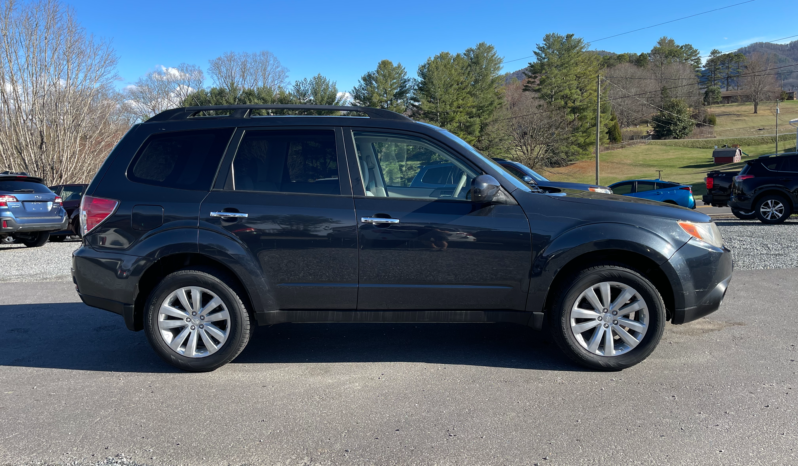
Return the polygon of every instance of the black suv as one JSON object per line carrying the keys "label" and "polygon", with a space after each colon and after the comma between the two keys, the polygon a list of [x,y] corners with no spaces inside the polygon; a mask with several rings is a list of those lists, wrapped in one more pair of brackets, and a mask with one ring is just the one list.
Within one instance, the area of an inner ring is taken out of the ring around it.
{"label": "black suv", "polygon": [[[679,325],[718,310],[732,275],[732,259],[715,226],[706,215],[656,202],[582,191],[537,192],[451,133],[389,111],[355,107],[262,105],[258,106],[194,107],[169,110],[133,127],[116,146],[87,189],[80,206],[84,245],[73,253],[73,277],[83,302],[121,315],[130,330],[144,330],[151,345],[169,363],[189,371],[210,371],[235,359],[250,339],[254,326],[292,322],[507,322],[550,329],[560,347],[575,361],[596,369],[617,370],[639,363],[655,350],[667,320]],[[413,184],[417,174],[431,164],[452,164],[447,173]],[[337,116],[330,113],[355,112],[362,116]],[[284,115],[317,111],[328,115]]]}
{"label": "black suv", "polygon": [[746,163],[738,175],[734,177],[729,205],[732,209],[744,212],[753,211],[758,219],[763,223],[774,224],[782,223],[787,220],[794,211],[798,201],[798,154],[786,154],[777,156],[764,156]]}

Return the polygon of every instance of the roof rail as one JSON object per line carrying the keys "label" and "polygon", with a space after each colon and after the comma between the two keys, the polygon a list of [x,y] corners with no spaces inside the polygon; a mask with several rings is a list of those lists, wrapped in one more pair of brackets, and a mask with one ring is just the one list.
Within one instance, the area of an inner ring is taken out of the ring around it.
{"label": "roof rail", "polygon": [[156,122],[182,120],[188,119],[201,112],[209,111],[229,110],[233,113],[223,118],[250,118],[252,110],[301,110],[351,112],[363,113],[372,119],[377,119],[401,121],[414,121],[406,116],[392,111],[367,107],[322,105],[298,105],[276,104],[260,104],[256,105],[227,105],[182,107],[163,111],[144,122]]}

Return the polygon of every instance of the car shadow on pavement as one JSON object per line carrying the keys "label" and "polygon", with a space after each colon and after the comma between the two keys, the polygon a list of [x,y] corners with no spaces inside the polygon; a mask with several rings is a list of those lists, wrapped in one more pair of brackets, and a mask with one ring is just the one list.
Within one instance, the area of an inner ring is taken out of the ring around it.
{"label": "car shadow on pavement", "polygon": [[233,363],[336,363],[417,362],[435,364],[469,365],[524,369],[578,371],[584,369],[568,361],[546,334],[519,325],[507,324],[390,324],[383,323],[337,324],[285,324],[258,328],[248,346]]}
{"label": "car shadow on pavement", "polygon": [[[546,370],[577,371],[583,370],[566,359],[544,334],[523,326],[507,324],[282,324],[269,327],[258,327],[246,350],[233,362],[252,364],[383,362],[415,362]],[[162,361],[150,347],[143,332],[130,332],[125,327],[121,316],[91,308],[81,303],[56,303],[0,305],[0,321],[5,323],[0,332],[0,366],[123,372],[175,373],[180,372]]]}

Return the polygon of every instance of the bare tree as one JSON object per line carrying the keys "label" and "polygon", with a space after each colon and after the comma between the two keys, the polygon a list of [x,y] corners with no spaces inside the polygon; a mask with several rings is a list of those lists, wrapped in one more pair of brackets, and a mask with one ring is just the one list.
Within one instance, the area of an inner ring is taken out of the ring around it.
{"label": "bare tree", "polygon": [[743,89],[747,92],[754,105],[754,114],[758,113],[758,109],[760,102],[777,99],[780,91],[776,77],[773,71],[776,61],[772,55],[767,55],[757,51],[748,58],[745,72],[742,76]]}
{"label": "bare tree", "polygon": [[266,50],[255,53],[243,53],[229,52],[209,61],[209,68],[208,72],[215,86],[230,90],[235,89],[254,89],[262,87],[276,91],[286,86],[288,71],[272,53]]}
{"label": "bare tree", "polygon": [[137,82],[126,87],[125,92],[126,99],[125,104],[125,110],[139,120],[144,120],[168,109],[183,106],[187,97],[203,86],[204,76],[202,70],[194,65],[183,63],[175,67],[166,67],[162,66],[140,78]]}
{"label": "bare tree", "polygon": [[565,113],[552,108],[541,99],[534,92],[524,92],[522,83],[515,81],[505,86],[505,106],[502,116],[492,123],[491,131],[497,131],[495,124],[500,126],[502,131],[506,132],[508,149],[514,160],[531,168],[561,166],[567,162],[567,157],[557,149],[569,139],[569,132]]}
{"label": "bare tree", "polygon": [[72,11],[56,0],[41,0],[23,3],[15,0],[0,0],[0,162],[3,168],[26,172],[43,178],[49,184],[89,181],[109,150],[127,129],[119,114],[119,98],[113,87],[117,58],[110,44],[88,35],[75,19]]}

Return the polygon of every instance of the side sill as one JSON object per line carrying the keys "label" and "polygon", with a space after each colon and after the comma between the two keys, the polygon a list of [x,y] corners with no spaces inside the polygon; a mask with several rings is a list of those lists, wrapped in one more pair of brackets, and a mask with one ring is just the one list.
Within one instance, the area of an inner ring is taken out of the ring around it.
{"label": "side sill", "polygon": [[530,325],[534,319],[531,312],[521,311],[492,310],[356,310],[279,310],[269,312],[255,313],[259,325],[270,325],[282,323],[514,323],[524,325]]}

